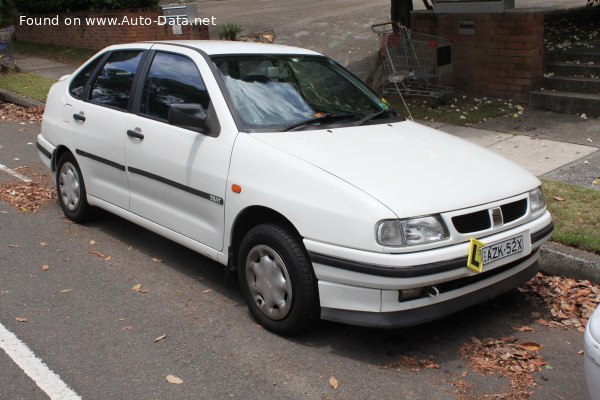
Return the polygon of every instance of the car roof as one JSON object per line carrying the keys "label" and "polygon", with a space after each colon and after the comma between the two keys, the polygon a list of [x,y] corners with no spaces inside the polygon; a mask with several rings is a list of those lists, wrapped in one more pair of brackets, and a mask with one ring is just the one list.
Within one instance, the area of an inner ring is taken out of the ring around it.
{"label": "car roof", "polygon": [[[204,52],[209,55],[249,54],[283,54],[306,55],[320,55],[322,54],[306,49],[296,47],[281,45],[249,42],[213,40],[171,40],[167,41],[156,41],[151,43],[157,44],[176,45],[180,46],[182,45],[195,48]],[[131,43],[121,45],[111,46],[111,48],[126,48],[141,43]],[[151,42],[145,42],[146,45]]]}

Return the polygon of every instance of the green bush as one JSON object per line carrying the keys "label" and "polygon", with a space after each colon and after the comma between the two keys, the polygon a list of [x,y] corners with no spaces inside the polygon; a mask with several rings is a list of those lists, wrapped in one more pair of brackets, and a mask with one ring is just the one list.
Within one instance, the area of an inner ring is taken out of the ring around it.
{"label": "green bush", "polygon": [[56,13],[72,11],[95,9],[119,9],[128,8],[153,7],[158,5],[159,0],[47,0],[43,1],[35,0],[19,0],[16,5],[17,9],[22,13],[29,13],[33,14],[40,13]]}
{"label": "green bush", "polygon": [[241,26],[235,23],[224,23],[221,27],[219,31],[219,39],[224,40],[236,40],[237,36],[241,31],[242,30]]}

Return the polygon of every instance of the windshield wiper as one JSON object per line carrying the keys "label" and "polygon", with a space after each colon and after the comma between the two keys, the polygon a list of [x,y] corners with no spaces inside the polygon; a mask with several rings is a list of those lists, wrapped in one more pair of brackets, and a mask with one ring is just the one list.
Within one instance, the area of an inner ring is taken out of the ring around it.
{"label": "windshield wiper", "polygon": [[285,128],[284,131],[291,131],[296,129],[302,127],[316,123],[331,123],[339,120],[343,120],[351,118],[357,118],[361,115],[353,114],[337,114],[333,115],[329,114],[324,115],[326,116],[312,118],[296,123],[290,125]]}
{"label": "windshield wiper", "polygon": [[391,110],[381,110],[367,115],[357,122],[356,125],[359,126],[363,125],[369,121]]}

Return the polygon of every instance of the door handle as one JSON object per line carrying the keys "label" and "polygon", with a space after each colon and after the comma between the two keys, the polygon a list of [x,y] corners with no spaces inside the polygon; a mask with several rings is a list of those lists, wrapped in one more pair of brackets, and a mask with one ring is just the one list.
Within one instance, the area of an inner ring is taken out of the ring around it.
{"label": "door handle", "polygon": [[142,133],[135,130],[127,130],[127,135],[130,137],[136,138],[137,139],[142,140],[144,139],[144,135]]}
{"label": "door handle", "polygon": [[86,119],[84,115],[80,114],[73,114],[73,119],[77,121],[85,122]]}

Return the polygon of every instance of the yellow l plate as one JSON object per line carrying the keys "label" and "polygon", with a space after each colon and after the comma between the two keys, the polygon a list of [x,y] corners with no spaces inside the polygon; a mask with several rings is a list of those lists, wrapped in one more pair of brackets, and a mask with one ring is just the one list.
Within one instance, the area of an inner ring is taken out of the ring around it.
{"label": "yellow l plate", "polygon": [[467,268],[473,271],[478,273],[482,272],[483,267],[483,263],[481,251],[485,244],[479,241],[474,238],[471,238],[470,241],[468,259],[467,264]]}

